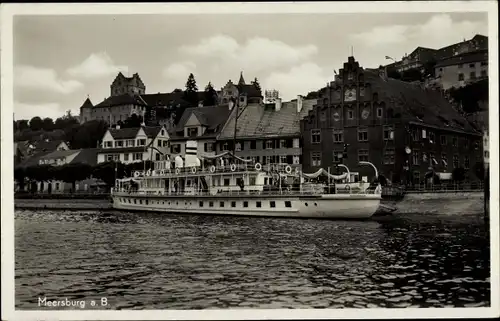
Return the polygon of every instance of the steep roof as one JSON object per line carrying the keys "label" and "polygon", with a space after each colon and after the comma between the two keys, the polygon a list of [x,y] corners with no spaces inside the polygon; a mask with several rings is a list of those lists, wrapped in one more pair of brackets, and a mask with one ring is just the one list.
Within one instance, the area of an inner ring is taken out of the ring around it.
{"label": "steep roof", "polygon": [[[317,102],[316,98],[309,100],[303,100],[301,112],[297,112],[297,100],[282,103],[280,110],[276,112],[275,104],[250,104],[244,108],[240,108],[240,115],[237,122],[237,138],[252,138],[279,137],[283,137],[296,136],[300,135],[300,121],[313,107]],[[234,116],[231,116],[223,130],[219,136],[219,139],[232,139],[234,136]]]}
{"label": "steep roof", "polygon": [[[201,137],[205,138],[214,137],[221,131],[231,112],[231,111],[227,105],[222,105],[218,106],[213,106],[195,107],[187,108],[182,115],[176,127],[175,132],[180,132],[184,130],[184,126],[191,116],[194,114],[202,126],[205,126],[207,129]],[[181,138],[179,134],[171,137],[172,139]]]}
{"label": "steep roof", "polygon": [[74,154],[80,152],[80,150],[65,150],[61,151],[54,151],[48,154],[42,155],[42,156],[38,158],[42,160],[47,159],[56,159],[69,156]]}
{"label": "steep roof", "polygon": [[125,105],[133,104],[134,105],[145,106],[147,105],[145,101],[138,95],[123,94],[121,95],[115,96],[111,96],[107,98],[103,101],[95,106],[95,108],[105,107],[109,107]]}
{"label": "steep roof", "polygon": [[239,88],[240,93],[246,94],[249,97],[262,97],[262,95],[261,91],[256,88],[253,84],[247,84],[243,85],[238,85],[238,90]]}
{"label": "steep roof", "polygon": [[149,126],[145,126],[143,127],[127,128],[113,129],[109,129],[109,131],[112,136],[115,140],[120,139],[132,139],[136,137],[140,129],[142,128],[148,138],[153,138],[157,136],[162,127],[160,126],[155,126],[151,127]]}
{"label": "steep roof", "polygon": [[452,107],[448,100],[445,99],[440,92],[430,89],[423,89],[420,85],[389,78],[385,80],[380,77],[377,69],[364,69],[365,81],[371,84],[372,90],[378,93],[380,101],[384,101],[388,104],[386,108],[392,108],[394,116],[399,113],[406,121],[413,121],[419,123],[462,132],[477,133],[466,119]]}
{"label": "steep roof", "polygon": [[449,66],[453,65],[464,64],[483,61],[488,61],[488,51],[486,50],[482,50],[478,51],[470,52],[454,56],[451,57],[443,60],[436,64],[435,68]]}
{"label": "steep roof", "polygon": [[61,143],[65,143],[64,140],[50,140],[48,141],[44,140],[41,140],[34,142],[35,150],[38,152],[48,151],[49,152],[55,151],[57,148]]}
{"label": "steep roof", "polygon": [[72,163],[81,163],[88,164],[94,167],[97,163],[97,157],[98,151],[101,149],[97,148],[90,148],[88,149],[81,149],[77,156],[72,160]]}
{"label": "steep roof", "polygon": [[97,153],[99,149],[95,148],[87,149],[67,150],[61,151],[43,152],[36,155],[27,159],[20,164],[19,163],[19,167],[26,167],[39,165],[39,160],[48,160],[57,159],[77,154],[71,161],[70,163],[83,163],[88,164],[92,166],[97,164]]}
{"label": "steep roof", "polygon": [[90,99],[88,97],[84,102],[80,108],[80,109],[85,108],[92,108],[94,107]]}

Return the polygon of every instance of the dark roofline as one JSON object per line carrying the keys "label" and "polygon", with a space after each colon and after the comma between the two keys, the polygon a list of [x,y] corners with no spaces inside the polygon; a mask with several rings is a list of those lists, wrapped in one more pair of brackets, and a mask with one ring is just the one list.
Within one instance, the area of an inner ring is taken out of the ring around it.
{"label": "dark roofline", "polygon": [[437,126],[429,124],[422,122],[412,121],[407,122],[412,125],[418,125],[416,126],[426,127],[434,129],[437,129],[441,131],[443,130],[455,132],[464,134],[473,135],[475,136],[482,137],[482,134],[471,131],[461,130],[456,128],[450,127],[445,127]]}

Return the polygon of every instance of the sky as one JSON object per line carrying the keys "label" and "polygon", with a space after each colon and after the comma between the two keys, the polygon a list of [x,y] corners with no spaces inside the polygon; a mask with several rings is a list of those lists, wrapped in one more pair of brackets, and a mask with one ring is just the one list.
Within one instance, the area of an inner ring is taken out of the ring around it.
{"label": "sky", "polygon": [[418,46],[437,49],[472,37],[476,34],[488,35],[487,13],[389,13],[341,14],[335,13],[313,14],[242,14],[222,15],[218,14],[192,15],[89,15],[15,16],[13,28],[14,86],[14,119],[29,119],[34,116],[58,118],[68,110],[77,115],[85,99],[89,97],[94,105],[110,96],[110,85],[120,70],[127,76],[138,72],[146,87],[146,93],[170,92],[177,88],[184,88],[189,72],[194,74],[200,91],[210,81],[218,90],[230,80],[237,83],[241,70],[247,83],[257,77],[263,89],[277,89],[285,102],[325,86],[352,53],[361,66],[371,68],[391,62],[386,56],[399,60],[405,53],[409,54]]}

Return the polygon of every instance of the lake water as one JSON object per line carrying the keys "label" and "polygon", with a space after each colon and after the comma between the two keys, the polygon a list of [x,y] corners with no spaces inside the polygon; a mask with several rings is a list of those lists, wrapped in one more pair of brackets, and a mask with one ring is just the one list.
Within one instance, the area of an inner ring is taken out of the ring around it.
{"label": "lake water", "polygon": [[265,218],[192,216],[111,212],[15,211],[16,309],[52,309],[38,305],[39,298],[50,300],[99,300],[106,297],[108,309],[301,308],[432,307],[490,306],[489,259],[489,244],[482,218],[474,215],[440,216],[413,215],[385,222],[363,221],[337,221]]}

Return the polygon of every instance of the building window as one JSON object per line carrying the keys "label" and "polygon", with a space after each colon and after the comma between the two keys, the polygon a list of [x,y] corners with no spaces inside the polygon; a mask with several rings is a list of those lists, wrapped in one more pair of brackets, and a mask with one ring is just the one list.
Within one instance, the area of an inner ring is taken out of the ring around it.
{"label": "building window", "polygon": [[280,140],[280,148],[287,148],[287,141],[285,140]]}
{"label": "building window", "polygon": [[440,141],[441,145],[445,145],[447,144],[447,140],[446,135],[441,135],[440,137]]}
{"label": "building window", "polygon": [[420,163],[420,154],[418,150],[414,150],[412,153],[412,157],[413,165],[419,165]]}
{"label": "building window", "polygon": [[479,149],[479,141],[476,140],[474,143],[474,149],[477,150]]}
{"label": "building window", "polygon": [[319,152],[313,152],[312,155],[312,166],[321,166],[321,153]]}
{"label": "building window", "polygon": [[230,184],[230,179],[229,178],[225,178],[223,182],[224,186],[229,186]]}
{"label": "building window", "polygon": [[280,163],[283,164],[288,164],[287,156],[286,155],[284,156],[280,156]]}
{"label": "building window", "polygon": [[395,162],[395,151],[393,148],[389,148],[385,150],[384,157],[384,164],[389,165],[394,164]]}
{"label": "building window", "polygon": [[334,143],[342,143],[344,140],[343,130],[334,130],[333,135],[333,139]]}
{"label": "building window", "polygon": [[436,143],[435,142],[435,133],[430,131],[428,132],[429,142],[432,144]]}
{"label": "building window", "polygon": [[412,140],[415,141],[419,141],[420,139],[420,130],[416,129],[415,129],[411,131]]}
{"label": "building window", "polygon": [[179,144],[172,144],[171,147],[171,153],[176,154],[182,153],[181,152],[181,145]]}
{"label": "building window", "polygon": [[273,149],[274,147],[274,141],[270,140],[267,140],[266,143],[266,149]]}
{"label": "building window", "polygon": [[394,128],[392,126],[388,127],[389,126],[384,126],[384,130],[383,134],[384,140],[394,140]]}
{"label": "building window", "polygon": [[225,141],[222,145],[222,151],[228,151],[229,149],[229,144],[226,142]]}
{"label": "building window", "polygon": [[142,160],[143,158],[143,153],[134,153],[133,156],[134,158],[132,159],[137,160]]}
{"label": "building window", "polygon": [[204,205],[203,201],[199,201],[199,207],[203,207],[203,203]]}
{"label": "building window", "polygon": [[135,140],[127,140],[127,147],[134,147],[135,145]]}
{"label": "building window", "polygon": [[270,206],[271,208],[275,208],[275,201],[270,201]]}
{"label": "building window", "polygon": [[243,203],[243,207],[247,208],[248,206],[248,201],[244,201]]}
{"label": "building window", "polygon": [[475,68],[475,63],[471,63],[470,65],[469,63],[469,68]]}
{"label": "building window", "polygon": [[457,137],[453,137],[452,140],[452,146],[456,147],[458,144],[458,139]]}
{"label": "building window", "polygon": [[458,168],[459,166],[459,157],[458,155],[454,155],[453,158],[453,166],[454,168]]}
{"label": "building window", "polygon": [[363,142],[368,141],[368,129],[366,128],[359,128],[358,131],[358,141]]}
{"label": "building window", "polygon": [[187,128],[187,136],[190,137],[194,137],[198,136],[198,128]]}
{"label": "building window", "polygon": [[429,162],[431,166],[439,165],[438,164],[438,162],[435,157],[435,154],[431,152],[430,154],[429,152]]}
{"label": "building window", "polygon": [[256,203],[256,207],[259,208],[263,207],[262,206],[262,205],[261,201],[257,201]]}
{"label": "building window", "polygon": [[113,147],[113,142],[111,141],[106,141],[105,143],[105,147],[108,148],[109,148]]}
{"label": "building window", "polygon": [[341,163],[343,158],[343,150],[334,150],[333,153],[333,159],[334,163]]}
{"label": "building window", "polygon": [[321,139],[321,131],[318,129],[315,129],[311,130],[311,142],[314,143],[320,143]]}
{"label": "building window", "polygon": [[476,79],[476,72],[474,71],[475,72],[470,72],[470,79]]}
{"label": "building window", "polygon": [[129,161],[129,155],[130,154],[126,153],[124,155],[124,161]]}
{"label": "building window", "polygon": [[293,207],[291,205],[291,201],[285,201],[285,207],[289,208]]}
{"label": "building window", "polygon": [[223,208],[225,204],[224,203],[222,200],[220,203],[220,207]]}
{"label": "building window", "polygon": [[256,145],[257,145],[255,140],[251,141],[250,142],[250,149],[254,149],[252,150],[256,149]]}
{"label": "building window", "polygon": [[113,155],[109,154],[111,155],[106,155],[106,161],[112,161],[113,159]]}
{"label": "building window", "polygon": [[378,109],[377,107],[377,111],[376,113],[378,118],[382,118],[383,114],[383,109],[379,107]]}
{"label": "building window", "polygon": [[420,172],[418,171],[414,171],[413,174],[413,183],[416,184],[420,184]]}
{"label": "building window", "polygon": [[209,201],[209,207],[213,207],[214,205],[213,201]]}
{"label": "building window", "polygon": [[156,155],[156,159],[155,157],[156,161],[160,161],[161,159],[161,155],[158,153],[154,154]]}
{"label": "building window", "polygon": [[348,110],[347,115],[347,119],[353,119],[354,117],[354,112],[352,110]]}
{"label": "building window", "polygon": [[119,154],[115,154],[113,157],[114,162],[115,161],[119,161],[120,159],[119,155],[120,156]]}
{"label": "building window", "polygon": [[487,70],[481,70],[481,78],[484,78],[488,76],[487,74]]}
{"label": "building window", "polygon": [[465,156],[464,159],[464,169],[469,169],[470,167],[470,160],[468,156]]}
{"label": "building window", "polygon": [[481,66],[487,66],[488,64],[488,62],[487,61],[483,61],[482,63],[481,61]]}
{"label": "building window", "polygon": [[464,79],[464,74],[463,73],[459,73],[458,76],[458,81],[463,81]]}
{"label": "building window", "polygon": [[146,139],[139,139],[138,142],[138,146],[142,146],[146,145]]}
{"label": "building window", "polygon": [[157,147],[162,147],[162,143],[163,141],[162,140],[158,140],[157,143]]}
{"label": "building window", "polygon": [[234,201],[231,202],[231,207],[234,207],[232,208],[236,207],[236,202]]}
{"label": "building window", "polygon": [[441,156],[441,159],[444,167],[447,167],[448,166],[448,162],[447,155],[443,153]]}
{"label": "building window", "polygon": [[119,140],[121,141],[115,141],[115,147],[123,147],[123,141]]}
{"label": "building window", "polygon": [[358,151],[358,161],[369,161],[369,151],[365,149],[362,149]]}

